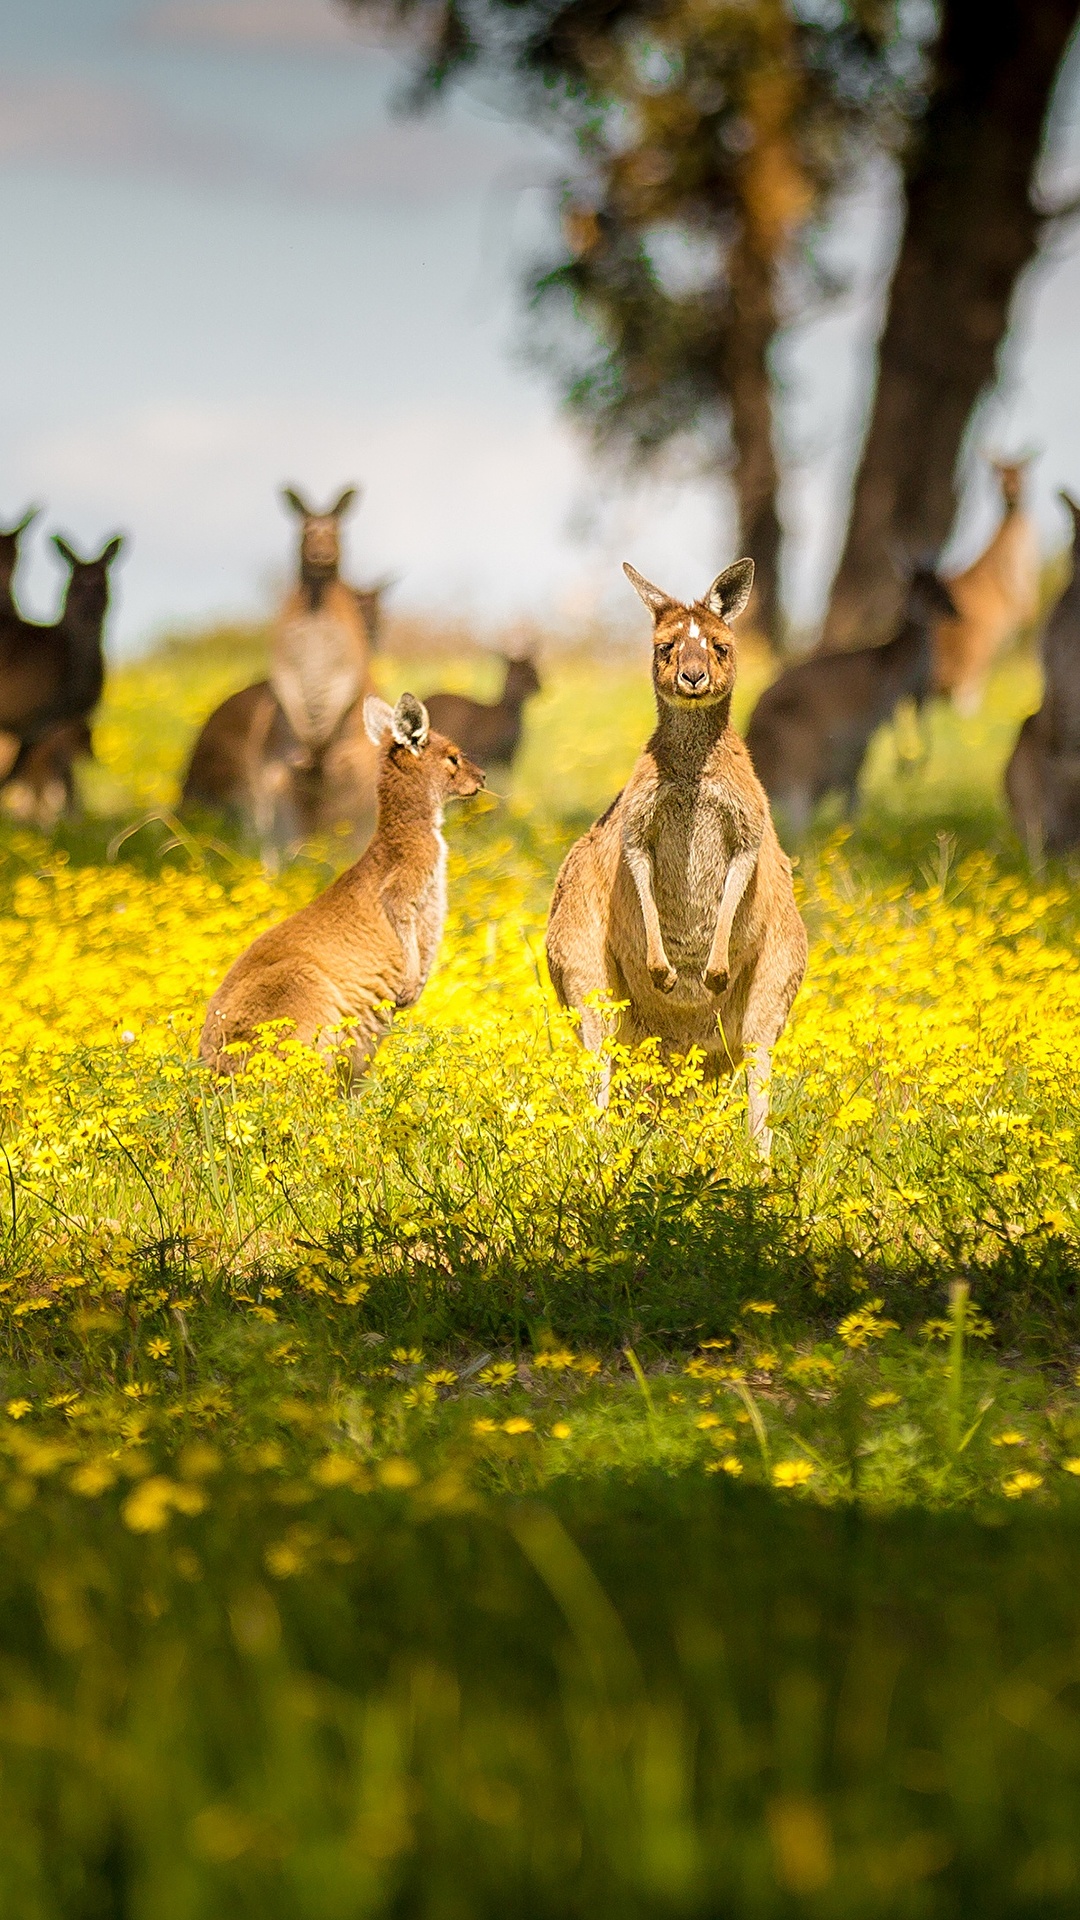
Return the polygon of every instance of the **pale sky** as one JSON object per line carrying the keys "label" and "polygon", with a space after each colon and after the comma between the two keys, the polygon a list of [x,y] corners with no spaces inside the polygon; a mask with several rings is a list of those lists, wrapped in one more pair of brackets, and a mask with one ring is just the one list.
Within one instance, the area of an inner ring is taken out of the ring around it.
{"label": "pale sky", "polygon": [[[397,574],[396,605],[474,618],[479,629],[518,616],[567,624],[597,606],[634,613],[618,567],[624,556],[676,593],[697,593],[733,555],[730,523],[712,487],[614,483],[560,417],[546,377],[522,358],[516,280],[547,219],[544,187],[560,170],[554,148],[473,98],[416,124],[389,111],[404,67],[361,38],[327,0],[0,0],[6,62],[0,84],[0,226],[9,258],[0,321],[0,520],[41,499],[48,521],[88,549],[123,528],[133,543],[119,574],[114,645],[130,650],[168,627],[259,611],[290,561],[293,531],[276,498],[285,480],[320,498],[356,479],[365,493],[349,531],[352,575]],[[782,349],[792,610],[811,618],[824,592],[866,387],[867,355],[891,232],[887,185],[848,211],[836,247],[860,264],[856,297]],[[1038,446],[1037,509],[1048,548],[1064,537],[1053,489],[1080,486],[1080,231],[1027,290],[1002,392],[979,431],[991,451]],[[22,588],[29,612],[50,617],[59,575],[38,532]],[[962,558],[983,535],[991,507],[977,472],[953,554]],[[1080,188],[1080,137],[1067,113],[1056,175]]]}

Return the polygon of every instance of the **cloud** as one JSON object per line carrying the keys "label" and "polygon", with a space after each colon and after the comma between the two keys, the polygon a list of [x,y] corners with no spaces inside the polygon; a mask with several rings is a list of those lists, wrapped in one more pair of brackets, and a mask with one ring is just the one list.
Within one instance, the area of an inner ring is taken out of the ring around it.
{"label": "cloud", "polygon": [[253,48],[339,54],[384,38],[377,21],[363,15],[350,18],[343,4],[331,4],[331,0],[165,0],[140,16],[133,29],[140,40],[178,45]]}
{"label": "cloud", "polygon": [[223,122],[178,114],[148,90],[74,73],[28,73],[0,80],[0,166],[24,163],[84,169],[145,181],[157,177],[200,189],[224,189],[307,203],[353,205],[367,201],[429,203],[467,192],[483,192],[511,154],[520,155],[523,146],[495,123],[471,125],[387,120],[347,138],[321,143],[317,136],[305,150],[231,130]]}

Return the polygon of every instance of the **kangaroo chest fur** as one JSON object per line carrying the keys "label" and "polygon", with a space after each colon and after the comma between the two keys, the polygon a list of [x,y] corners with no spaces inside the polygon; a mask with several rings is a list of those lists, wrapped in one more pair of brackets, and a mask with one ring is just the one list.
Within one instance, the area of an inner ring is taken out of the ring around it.
{"label": "kangaroo chest fur", "polygon": [[330,739],[342,718],[358,698],[364,682],[363,663],[354,634],[348,623],[329,608],[298,614],[284,621],[278,631],[271,684],[297,738],[307,746],[322,746]]}
{"label": "kangaroo chest fur", "polygon": [[436,956],[447,912],[447,845],[440,826],[433,828],[433,835],[436,845],[436,856],[430,875],[418,894],[415,910],[416,937],[422,972],[426,978]]}
{"label": "kangaroo chest fur", "polygon": [[754,843],[755,835],[747,807],[729,785],[705,776],[698,782],[661,779],[634,806],[637,833],[650,854],[654,897],[669,959],[678,971],[700,975],[710,951],[725,880],[734,856]]}

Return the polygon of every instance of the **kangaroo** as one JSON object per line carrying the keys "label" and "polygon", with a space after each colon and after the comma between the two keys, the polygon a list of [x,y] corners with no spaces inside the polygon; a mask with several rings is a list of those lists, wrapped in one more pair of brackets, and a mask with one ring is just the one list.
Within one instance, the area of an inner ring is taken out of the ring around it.
{"label": "kangaroo", "polygon": [[761,696],[750,719],[745,738],[752,762],[773,806],[782,811],[789,829],[797,838],[807,832],[815,806],[830,790],[841,790],[848,813],[855,812],[859,777],[872,736],[906,697],[921,706],[930,694],[934,627],[941,616],[955,611],[950,593],[931,570],[923,568],[912,573],[900,629],[889,643],[842,653],[814,654],[786,668]]}
{"label": "kangaroo", "polygon": [[1048,619],[1042,641],[1044,692],[1040,709],[1024,721],[1005,773],[1005,791],[1017,828],[1026,842],[1033,865],[1040,863],[1044,851],[1063,853],[1080,845],[1080,503],[1064,492],[1059,495],[1073,519],[1072,575]]}
{"label": "kangaroo", "polygon": [[518,750],[522,732],[524,703],[542,688],[534,661],[528,656],[513,658],[504,656],[506,670],[503,690],[498,703],[487,705],[454,693],[437,693],[429,697],[427,704],[433,723],[461,742],[464,749],[486,767],[497,765],[510,766]]}
{"label": "kangaroo", "polygon": [[992,462],[1002,493],[1004,515],[988,547],[970,567],[946,581],[956,611],[939,622],[935,636],[934,692],[949,696],[960,713],[970,716],[979,710],[989,668],[1011,635],[1035,619],[1038,606],[1039,558],[1035,526],[1023,506],[1023,490],[1027,461],[1010,463]]}
{"label": "kangaroo", "polygon": [[30,507],[16,524],[7,529],[0,529],[0,621],[6,624],[9,620],[20,621],[22,617],[15,599],[13,583],[18,563],[21,536],[42,510],[38,507]]}
{"label": "kangaroo", "polygon": [[74,764],[77,759],[93,757],[92,735],[87,719],[79,718],[54,725],[39,740],[22,751],[2,784],[2,799],[5,810],[14,818],[33,825],[43,832],[50,832],[62,816],[73,814],[76,807]]}
{"label": "kangaroo", "polygon": [[[805,971],[808,939],[794,899],[791,867],[776,838],[767,800],[742,742],[729,723],[737,660],[731,626],[749,600],[755,568],[747,558],[722,571],[701,600],[687,606],[653,586],[627,564],[624,570],[654,619],[653,679],[658,724],[625,787],[599,821],[571,848],[558,875],[548,923],[546,957],[560,1004],[579,1011],[581,1039],[597,1053],[608,1031],[628,1046],[656,1037],[666,1057],[702,1048],[708,1077],[714,1080],[747,1062],[750,1133],[764,1159],[769,1157],[768,1080],[771,1053]],[[626,1004],[615,1016],[606,1015],[595,1001],[598,994]],[[600,1103],[608,1097],[605,1071]]]}
{"label": "kangaroo", "polygon": [[88,717],[99,700],[104,682],[103,631],[109,603],[109,570],[123,544],[120,535],[110,540],[96,558],[82,561],[65,540],[57,534],[52,542],[71,569],[58,620],[54,624],[41,626],[20,620],[0,627],[0,729],[18,737],[24,750],[42,738],[53,725]]}
{"label": "kangaroo", "polygon": [[349,1085],[362,1075],[391,1022],[393,1009],[413,1006],[419,999],[437,952],[446,915],[446,844],[441,830],[446,800],[474,795],[484,786],[484,774],[444,735],[430,730],[427,711],[414,696],[405,693],[393,709],[375,695],[365,700],[365,725],[379,754],[378,825],[366,853],[314,902],[259,937],[235,963],[210,1002],[200,1041],[200,1058],[217,1072],[235,1072],[265,1022],[291,1020],[296,1039],[340,1058],[343,1041],[346,1049],[344,1078]]}
{"label": "kangaroo", "polygon": [[340,520],[357,495],[350,486],[326,515],[313,514],[293,488],[283,489],[283,498],[302,519],[298,582],[275,625],[270,677],[231,696],[210,715],[196,740],[183,783],[181,808],[225,811],[255,832],[268,857],[316,833],[348,825],[359,840],[368,839],[375,820],[377,754],[363,726],[362,696],[372,690],[368,634],[387,582],[357,592],[340,581]]}

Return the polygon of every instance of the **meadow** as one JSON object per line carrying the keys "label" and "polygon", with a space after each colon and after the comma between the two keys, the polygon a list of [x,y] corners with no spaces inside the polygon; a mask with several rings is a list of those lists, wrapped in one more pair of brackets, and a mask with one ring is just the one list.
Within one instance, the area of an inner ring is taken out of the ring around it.
{"label": "meadow", "polygon": [[[191,1057],[207,996],[250,937],[327,883],[342,848],[316,845],[277,877],[215,829],[174,819],[178,775],[197,723],[259,669],[264,639],[255,628],[173,642],[111,677],[82,819],[47,842],[11,821],[0,827],[0,1317],[0,1882],[9,1912],[45,1917],[267,1915],[1001,1914],[1074,1912],[1080,1868],[1072,1811],[1080,1752],[1074,1603],[1080,1548],[1077,894],[1063,867],[1032,875],[1000,812],[1000,771],[1037,680],[1025,653],[1003,662],[978,720],[935,711],[925,764],[910,720],[877,740],[858,826],[824,823],[796,867],[811,967],[773,1066],[774,1162],[766,1177],[746,1144],[744,1086],[704,1090],[696,1064],[617,1055],[609,1111],[595,1108],[592,1071],[545,980],[542,928],[562,852],[616,791],[651,723],[645,647],[553,648],[510,788],[452,815],[451,914],[438,970],[351,1102],[301,1049],[260,1055],[232,1085],[212,1085]],[[399,623],[379,664],[382,689],[493,691],[491,662],[443,635]],[[737,720],[765,673],[752,653],[744,665]]]}

